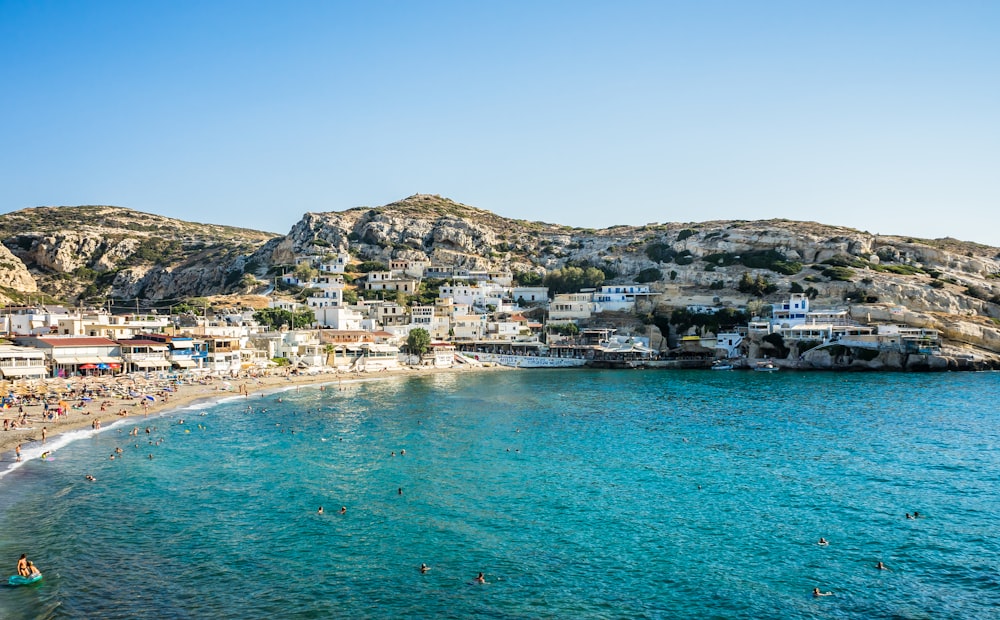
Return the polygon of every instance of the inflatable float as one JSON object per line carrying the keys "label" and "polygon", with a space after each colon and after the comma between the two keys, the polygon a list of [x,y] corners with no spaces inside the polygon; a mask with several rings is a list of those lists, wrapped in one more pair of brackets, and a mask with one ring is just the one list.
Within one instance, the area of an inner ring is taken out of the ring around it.
{"label": "inflatable float", "polygon": [[42,579],[42,575],[41,573],[32,576],[26,577],[18,575],[10,576],[8,580],[8,585],[15,586],[28,585],[36,582]]}

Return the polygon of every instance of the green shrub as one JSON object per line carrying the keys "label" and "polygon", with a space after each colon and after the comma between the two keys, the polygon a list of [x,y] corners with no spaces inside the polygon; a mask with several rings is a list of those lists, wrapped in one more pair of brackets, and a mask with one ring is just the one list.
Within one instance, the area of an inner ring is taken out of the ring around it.
{"label": "green shrub", "polygon": [[864,268],[870,265],[868,262],[852,256],[844,255],[838,255],[826,260],[822,262],[825,265],[836,267],[845,267]]}
{"label": "green shrub", "polygon": [[750,276],[749,272],[744,272],[741,277],[740,281],[737,288],[742,293],[754,295],[760,297],[777,291],[777,286],[767,280],[764,276],[759,274],[754,278]]}
{"label": "green shrub", "polygon": [[531,271],[525,272],[515,272],[513,278],[516,285],[521,286],[541,286],[543,282],[544,278],[542,275]]}
{"label": "green shrub", "polygon": [[659,281],[663,279],[663,274],[658,268],[649,268],[641,271],[634,279],[635,282],[640,283],[645,283]]}
{"label": "green shrub", "polygon": [[696,234],[697,232],[695,229],[687,228],[682,230],[678,232],[677,241],[679,242],[684,240]]}
{"label": "green shrub", "polygon": [[694,258],[689,250],[684,250],[675,255],[674,262],[679,265],[689,265],[694,262]]}
{"label": "green shrub", "polygon": [[721,280],[717,280],[713,282],[712,282],[709,287],[712,290],[720,290],[724,288],[725,286],[723,281]]}
{"label": "green shrub", "polygon": [[827,268],[822,271],[822,275],[827,277],[835,281],[852,281],[855,275],[854,271],[848,267],[838,266],[833,266]]}
{"label": "green shrub", "polygon": [[664,243],[651,243],[645,247],[645,253],[650,260],[660,263],[668,263],[673,260],[677,253],[668,245]]}

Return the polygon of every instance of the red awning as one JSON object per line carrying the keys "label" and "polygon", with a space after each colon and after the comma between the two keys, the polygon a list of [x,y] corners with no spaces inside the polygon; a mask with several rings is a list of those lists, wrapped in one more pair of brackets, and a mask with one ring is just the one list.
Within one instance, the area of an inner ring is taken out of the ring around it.
{"label": "red awning", "polygon": [[81,369],[89,370],[92,369],[96,369],[97,367],[95,364],[91,364],[87,363],[89,364],[84,364],[78,367]]}

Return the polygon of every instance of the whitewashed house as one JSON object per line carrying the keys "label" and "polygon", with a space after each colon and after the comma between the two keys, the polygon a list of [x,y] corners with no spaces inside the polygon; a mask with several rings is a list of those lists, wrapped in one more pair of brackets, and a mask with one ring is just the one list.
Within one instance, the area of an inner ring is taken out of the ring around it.
{"label": "whitewashed house", "polygon": [[44,352],[33,347],[5,345],[0,345],[0,377],[9,381],[24,379],[38,379],[47,376],[46,357]]}

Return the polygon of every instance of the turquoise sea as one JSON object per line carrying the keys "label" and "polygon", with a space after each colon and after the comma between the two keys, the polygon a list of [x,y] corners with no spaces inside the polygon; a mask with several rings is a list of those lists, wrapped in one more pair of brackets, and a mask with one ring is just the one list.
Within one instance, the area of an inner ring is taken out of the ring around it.
{"label": "turquoise sea", "polygon": [[[997,618],[1000,610],[1000,373],[879,374],[547,370],[446,374],[306,388],[190,407],[155,418],[135,419],[56,449],[52,461],[33,460],[0,478],[0,557],[12,575],[18,555],[26,552],[46,576],[37,586],[0,588],[0,618],[914,618]],[[833,594],[815,599],[814,586]],[[108,460],[117,446],[124,456]],[[127,434],[138,423],[138,439]]]}

